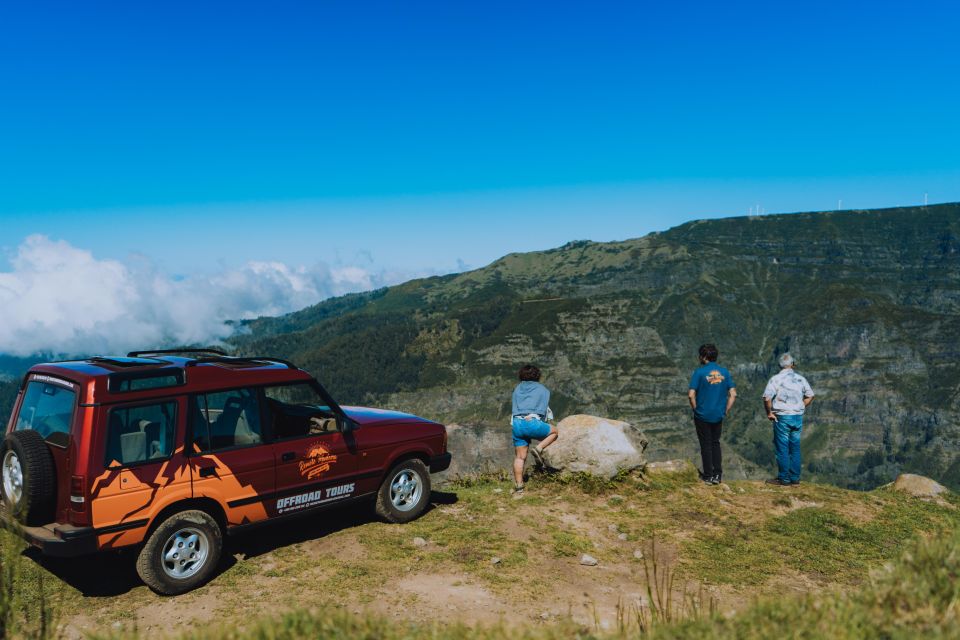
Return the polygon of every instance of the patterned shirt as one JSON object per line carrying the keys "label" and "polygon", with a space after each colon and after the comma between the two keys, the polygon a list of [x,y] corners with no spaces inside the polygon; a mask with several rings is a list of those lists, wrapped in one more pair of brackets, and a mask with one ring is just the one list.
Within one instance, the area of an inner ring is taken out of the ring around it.
{"label": "patterned shirt", "polygon": [[780,415],[802,415],[805,409],[804,398],[811,398],[815,395],[810,385],[804,377],[788,367],[770,379],[763,393],[763,398],[772,401],[773,413]]}

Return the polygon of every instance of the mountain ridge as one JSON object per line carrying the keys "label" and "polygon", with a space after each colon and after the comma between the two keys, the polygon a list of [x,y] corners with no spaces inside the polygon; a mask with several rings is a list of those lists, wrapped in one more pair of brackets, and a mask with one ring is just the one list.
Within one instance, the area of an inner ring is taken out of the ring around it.
{"label": "mountain ridge", "polygon": [[[287,357],[318,376],[342,402],[380,404],[418,413],[440,421],[503,431],[516,368],[529,360],[542,365],[558,418],[573,413],[592,413],[630,421],[649,432],[652,460],[681,457],[696,461],[696,444],[684,395],[698,344],[715,341],[740,390],[740,400],[726,422],[724,438],[728,474],[755,478],[772,471],[773,457],[769,426],[760,409],[759,396],[779,354],[790,349],[819,396],[809,411],[804,434],[805,475],[847,487],[868,488],[888,482],[900,471],[922,472],[955,488],[960,486],[960,307],[960,203],[938,205],[838,212],[811,212],[693,221],[642,237],[608,243],[581,240],[543,251],[509,254],[478,270],[414,280],[392,287],[330,299],[288,315],[242,322],[230,345],[239,353]],[[3,382],[2,403],[12,400]]]}
{"label": "mountain ridge", "polygon": [[243,324],[247,334],[232,340],[238,351],[276,354],[294,359],[348,401],[389,404],[439,420],[499,428],[506,417],[515,368],[529,360],[542,365],[558,416],[583,412],[630,420],[650,433],[653,459],[696,456],[685,398],[686,380],[700,342],[716,342],[741,389],[741,399],[727,423],[725,439],[734,474],[755,477],[770,470],[773,458],[768,425],[760,410],[759,394],[780,353],[791,349],[819,396],[810,411],[804,440],[808,473],[841,485],[865,488],[888,482],[899,471],[918,471],[956,486],[960,479],[957,424],[960,413],[960,359],[948,337],[960,334],[960,204],[840,212],[812,212],[693,221],[643,237],[609,243],[577,241],[546,251],[509,254],[478,270],[415,280],[385,289],[333,299],[278,319],[260,319]]}

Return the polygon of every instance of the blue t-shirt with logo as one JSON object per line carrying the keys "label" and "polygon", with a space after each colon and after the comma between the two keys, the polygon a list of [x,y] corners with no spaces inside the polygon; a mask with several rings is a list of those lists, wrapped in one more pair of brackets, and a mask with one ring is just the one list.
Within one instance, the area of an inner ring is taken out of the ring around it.
{"label": "blue t-shirt with logo", "polygon": [[713,423],[722,421],[725,416],[728,390],[736,386],[728,370],[714,362],[710,362],[700,367],[693,372],[690,383],[689,388],[696,391],[696,408],[694,412],[695,416],[703,421]]}

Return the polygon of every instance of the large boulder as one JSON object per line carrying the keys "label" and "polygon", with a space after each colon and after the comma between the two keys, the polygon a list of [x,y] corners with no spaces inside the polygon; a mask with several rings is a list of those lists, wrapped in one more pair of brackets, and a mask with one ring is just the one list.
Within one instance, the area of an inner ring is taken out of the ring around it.
{"label": "large boulder", "polygon": [[561,420],[557,426],[559,439],[544,451],[545,462],[550,468],[566,473],[582,472],[609,479],[615,477],[620,471],[637,469],[645,465],[644,451],[648,442],[640,429],[626,422],[587,415],[574,415]]}
{"label": "large boulder", "polygon": [[915,497],[931,500],[942,500],[940,495],[948,491],[946,487],[931,479],[924,476],[913,474],[900,474],[892,484],[893,489]]}

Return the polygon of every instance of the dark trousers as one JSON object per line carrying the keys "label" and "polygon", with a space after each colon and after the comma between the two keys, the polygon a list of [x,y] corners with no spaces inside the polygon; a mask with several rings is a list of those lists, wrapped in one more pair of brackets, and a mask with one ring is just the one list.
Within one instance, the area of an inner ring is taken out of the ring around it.
{"label": "dark trousers", "polygon": [[722,456],[720,442],[722,427],[722,421],[713,423],[704,421],[695,417],[694,419],[701,452],[703,476],[707,478],[722,474]]}

